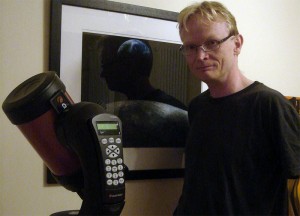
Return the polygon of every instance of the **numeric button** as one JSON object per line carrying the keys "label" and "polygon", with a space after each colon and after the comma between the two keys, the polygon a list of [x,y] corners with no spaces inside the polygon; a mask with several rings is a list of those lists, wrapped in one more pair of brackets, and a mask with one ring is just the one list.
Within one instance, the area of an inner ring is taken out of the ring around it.
{"label": "numeric button", "polygon": [[122,158],[118,158],[117,161],[118,164],[122,164],[123,162]]}
{"label": "numeric button", "polygon": [[106,176],[108,179],[112,178],[112,173],[107,173]]}
{"label": "numeric button", "polygon": [[114,182],[110,179],[108,180],[107,181],[107,185],[112,185],[113,183]]}
{"label": "numeric button", "polygon": [[111,160],[110,159],[106,159],[105,162],[106,165],[110,165],[111,164]]}
{"label": "numeric button", "polygon": [[122,178],[120,178],[119,181],[120,184],[123,184],[124,183],[124,179]]}

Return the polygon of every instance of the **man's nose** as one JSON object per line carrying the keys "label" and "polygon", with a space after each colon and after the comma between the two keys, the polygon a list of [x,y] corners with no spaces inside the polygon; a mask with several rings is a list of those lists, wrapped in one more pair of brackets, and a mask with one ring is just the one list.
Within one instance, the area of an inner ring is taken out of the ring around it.
{"label": "man's nose", "polygon": [[202,46],[198,46],[200,47],[197,47],[196,54],[196,58],[202,60],[206,59],[208,57],[208,53],[206,52]]}

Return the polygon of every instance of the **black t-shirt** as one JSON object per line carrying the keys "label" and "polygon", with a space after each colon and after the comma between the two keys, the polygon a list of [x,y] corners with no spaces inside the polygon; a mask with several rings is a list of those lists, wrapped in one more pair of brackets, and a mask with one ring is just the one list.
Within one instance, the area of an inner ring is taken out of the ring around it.
{"label": "black t-shirt", "polygon": [[258,82],[254,82],[253,84],[241,91],[232,95],[221,98],[214,99],[210,97],[209,90],[201,94],[192,101],[189,107],[190,130],[186,144],[185,179],[182,195],[175,214],[180,215],[287,215],[287,178],[300,175],[300,123],[299,116],[294,108],[279,92],[273,90]]}

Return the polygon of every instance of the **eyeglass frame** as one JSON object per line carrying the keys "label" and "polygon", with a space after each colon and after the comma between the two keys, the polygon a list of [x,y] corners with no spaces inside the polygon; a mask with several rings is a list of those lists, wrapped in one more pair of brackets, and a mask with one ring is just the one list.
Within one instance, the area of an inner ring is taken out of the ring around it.
{"label": "eyeglass frame", "polygon": [[[205,52],[215,51],[215,50],[219,49],[221,44],[228,40],[230,37],[234,36],[233,34],[229,34],[228,36],[220,40],[210,40],[206,41],[202,44],[197,46],[196,45],[192,45],[189,47],[193,47],[193,53],[189,54],[185,54],[183,50],[184,50],[185,46],[183,45],[180,46],[179,51],[185,56],[192,56],[192,55],[197,53],[198,49],[199,48],[200,48]],[[217,43],[216,48],[208,50],[204,47],[202,47],[206,44],[204,43],[210,42],[213,41]]]}

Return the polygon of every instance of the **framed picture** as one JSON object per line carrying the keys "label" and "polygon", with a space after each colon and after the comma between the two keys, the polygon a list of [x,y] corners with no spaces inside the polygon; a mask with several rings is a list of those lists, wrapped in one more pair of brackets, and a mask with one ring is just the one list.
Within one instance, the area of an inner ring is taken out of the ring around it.
{"label": "framed picture", "polygon": [[[184,145],[188,127],[186,107],[191,99],[201,91],[201,84],[190,77],[183,56],[179,53],[180,41],[176,20],[178,14],[174,12],[101,0],[51,0],[51,9],[50,50],[49,69],[58,73],[65,85],[74,102],[87,101],[97,103],[106,108],[107,112],[117,115],[122,120],[123,130],[124,161],[129,170],[126,179],[139,179],[172,178],[182,177],[184,168]],[[133,50],[139,50],[144,49],[144,54],[135,55]],[[151,58],[151,63],[147,62],[148,56],[150,52]],[[145,72],[142,79],[138,70]],[[117,67],[113,65],[122,58]],[[48,184],[52,181],[47,177]],[[130,59],[134,54],[136,59]],[[126,86],[126,91],[120,88]],[[135,70],[128,69],[135,66]],[[131,71],[135,71],[133,76]],[[134,86],[136,91],[132,91]]]}

